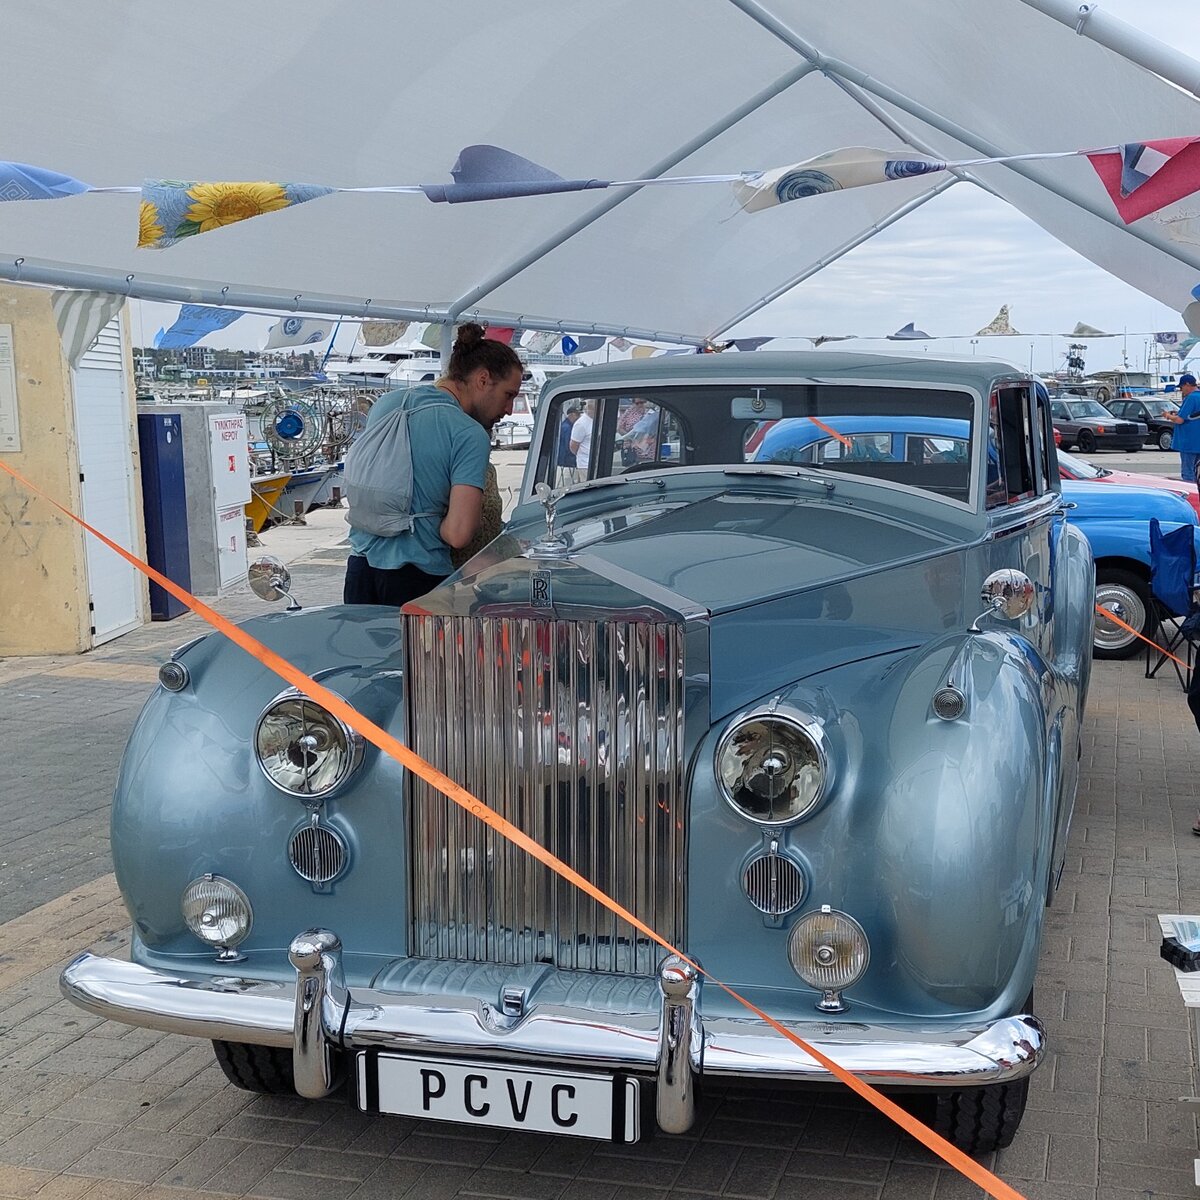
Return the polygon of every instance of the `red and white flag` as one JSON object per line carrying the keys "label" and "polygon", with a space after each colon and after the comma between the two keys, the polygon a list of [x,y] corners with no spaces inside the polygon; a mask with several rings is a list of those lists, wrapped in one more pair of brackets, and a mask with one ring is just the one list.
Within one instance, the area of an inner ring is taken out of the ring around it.
{"label": "red and white flag", "polygon": [[1123,221],[1129,224],[1200,190],[1200,138],[1176,138],[1149,142],[1124,144],[1115,151],[1110,150],[1087,155]]}

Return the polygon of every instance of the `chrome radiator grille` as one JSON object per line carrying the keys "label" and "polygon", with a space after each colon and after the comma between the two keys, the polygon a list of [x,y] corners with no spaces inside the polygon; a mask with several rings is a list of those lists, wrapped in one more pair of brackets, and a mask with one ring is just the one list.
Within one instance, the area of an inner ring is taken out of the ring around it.
{"label": "chrome radiator grille", "polygon": [[[644,622],[575,622],[499,617],[465,618],[406,614],[409,745],[676,945],[683,946],[684,896],[683,713],[683,626]],[[410,952],[416,956],[511,964],[548,963],[564,968],[648,974],[663,955],[657,945],[414,776],[410,776]]]}

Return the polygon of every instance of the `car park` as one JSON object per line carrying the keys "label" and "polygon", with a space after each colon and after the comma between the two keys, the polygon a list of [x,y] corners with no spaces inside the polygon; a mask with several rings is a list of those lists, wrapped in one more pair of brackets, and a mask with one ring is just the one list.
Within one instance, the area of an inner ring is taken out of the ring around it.
{"label": "car park", "polygon": [[[1088,543],[1064,517],[1048,407],[1024,372],[989,360],[762,353],[648,360],[579,369],[544,392],[518,504],[501,536],[434,591],[402,609],[335,606],[257,616],[243,627],[399,740],[573,868],[644,924],[847,1069],[902,1097],[963,1150],[979,1154],[1012,1141],[1047,1037],[1031,1006],[1040,934],[1065,858],[1092,641],[1093,573]],[[708,1080],[746,1087],[829,1083],[828,1070],[628,921],[548,870],[223,637],[207,636],[174,654],[130,737],[113,802],[113,859],[134,932],[129,962],[83,953],[63,973],[64,994],[94,1014],[211,1040],[228,1078],[253,1090],[342,1097],[365,1110],[625,1141],[694,1127],[697,1087]],[[582,402],[596,413],[591,463],[566,486],[557,455],[563,412]],[[659,414],[650,449],[631,462],[616,433],[621,401],[636,394]],[[282,598],[287,572],[267,560],[254,573],[263,596]],[[786,450],[787,429],[833,441]],[[918,418],[942,423],[941,433],[902,427]]]}
{"label": "car park", "polygon": [[1165,396],[1147,397],[1119,398],[1109,401],[1106,406],[1118,419],[1141,422],[1147,426],[1147,441],[1163,450],[1170,450],[1175,424],[1167,418],[1178,412],[1179,403]]}
{"label": "car park", "polygon": [[1123,420],[1116,417],[1103,405],[1093,399],[1060,397],[1051,398],[1051,410],[1054,424],[1061,434],[1062,449],[1078,448],[1081,453],[1091,453],[1098,449],[1139,450],[1148,437],[1147,427],[1140,422]]}

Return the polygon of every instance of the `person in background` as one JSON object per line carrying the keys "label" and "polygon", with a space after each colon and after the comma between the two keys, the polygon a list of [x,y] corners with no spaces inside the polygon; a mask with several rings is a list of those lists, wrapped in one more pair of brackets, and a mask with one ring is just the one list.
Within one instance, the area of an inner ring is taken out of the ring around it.
{"label": "person in background", "polygon": [[1185,373],[1179,377],[1178,386],[1182,400],[1178,411],[1173,414],[1164,414],[1165,418],[1176,425],[1172,440],[1172,448],[1180,453],[1181,463],[1181,478],[1188,482],[1197,482],[1196,468],[1200,454],[1200,395],[1197,391],[1197,380],[1193,373]]}
{"label": "person in background", "polygon": [[560,424],[557,450],[556,465],[561,470],[574,468],[576,466],[575,455],[571,449],[572,430],[581,413],[581,406],[577,403],[572,403],[567,406]]}
{"label": "person in background", "polygon": [[572,429],[569,449],[575,457],[575,465],[580,473],[581,478],[586,478],[590,462],[593,434],[595,403],[589,400],[583,413],[579,416]]}
{"label": "person in background", "polygon": [[451,549],[468,547],[480,526],[492,427],[500,417],[510,412],[522,382],[522,363],[510,346],[484,337],[483,326],[471,322],[459,327],[445,376],[437,381],[387,393],[372,406],[367,418],[367,428],[403,405],[413,410],[408,420],[413,476],[412,512],[430,516],[419,517],[410,531],[385,538],[355,528],[353,507],[349,513],[351,555],[348,560],[343,599],[349,604],[376,604],[398,606],[426,593],[452,572]]}

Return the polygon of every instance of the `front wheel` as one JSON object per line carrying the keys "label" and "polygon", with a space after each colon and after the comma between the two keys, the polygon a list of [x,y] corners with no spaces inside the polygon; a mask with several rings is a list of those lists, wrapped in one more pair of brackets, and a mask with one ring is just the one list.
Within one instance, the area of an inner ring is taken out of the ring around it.
{"label": "front wheel", "polygon": [[1124,625],[1119,625],[1098,613],[1094,616],[1093,656],[1100,659],[1126,659],[1134,656],[1139,651],[1139,639],[1124,626],[1130,626],[1144,637],[1151,638],[1153,631],[1152,605],[1148,581],[1131,571],[1101,566],[1097,569],[1095,599],[1096,605],[1120,618]]}
{"label": "front wheel", "polygon": [[1081,453],[1090,453],[1096,450],[1097,443],[1095,435],[1091,430],[1086,428],[1080,430],[1077,439],[1077,444],[1078,448]]}
{"label": "front wheel", "polygon": [[293,1077],[292,1051],[288,1049],[221,1041],[212,1041],[216,1059],[227,1079],[242,1090],[272,1095],[296,1095]]}
{"label": "front wheel", "polygon": [[1161,450],[1168,451],[1172,448],[1172,441],[1173,435],[1171,431],[1163,430],[1157,436],[1157,445]]}
{"label": "front wheel", "polygon": [[1025,1077],[1011,1083],[990,1085],[938,1094],[932,1127],[956,1147],[968,1154],[975,1156],[1009,1146],[1013,1140],[1024,1114],[1028,1095],[1029,1079]]}

